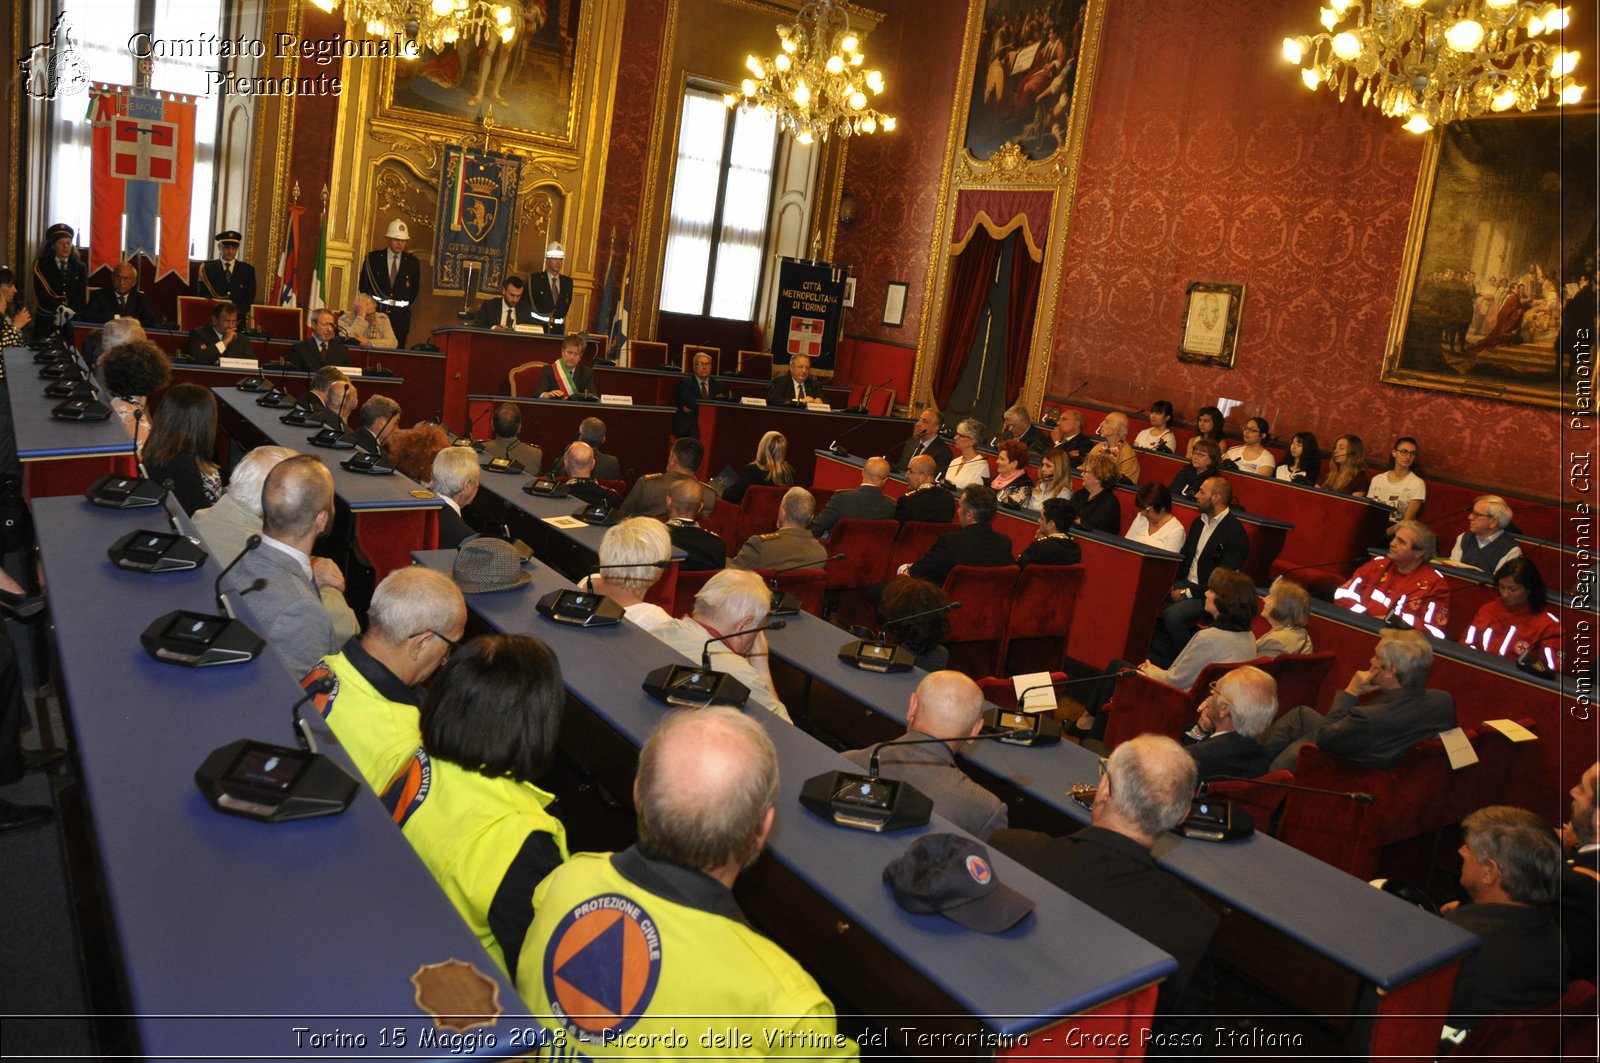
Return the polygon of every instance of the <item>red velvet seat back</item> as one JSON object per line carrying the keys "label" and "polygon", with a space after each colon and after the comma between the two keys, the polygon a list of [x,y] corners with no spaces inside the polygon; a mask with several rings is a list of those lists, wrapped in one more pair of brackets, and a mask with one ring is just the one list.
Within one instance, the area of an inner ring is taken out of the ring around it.
{"label": "red velvet seat back", "polygon": [[1265,784],[1294,782],[1294,774],[1287,770],[1277,770],[1258,777],[1255,781],[1226,780],[1207,783],[1208,790],[1211,795],[1227,800],[1245,811],[1252,817],[1258,833],[1272,834],[1273,818],[1284,803],[1289,791],[1279,786]]}
{"label": "red velvet seat back", "polygon": [[951,628],[944,642],[950,650],[950,667],[962,671],[975,678],[993,674],[998,668],[1001,647],[1005,640],[1011,605],[1011,593],[1020,572],[1015,566],[984,567],[956,565],[944,582],[944,590],[950,600],[962,602],[962,607],[949,613]]}
{"label": "red velvet seat back", "polygon": [[893,573],[890,560],[899,525],[893,520],[848,519],[840,519],[833,527],[827,543],[830,554],[845,554],[844,558],[830,563],[825,571],[828,591],[859,589],[888,580]]}
{"label": "red velvet seat back", "polygon": [[904,564],[915,562],[927,554],[939,536],[959,528],[959,524],[952,522],[934,522],[908,521],[900,525],[894,544],[890,565],[891,574]]}
{"label": "red velvet seat back", "polygon": [[1058,669],[1064,664],[1079,589],[1085,576],[1082,566],[1030,565],[1021,570],[1013,593],[1009,615],[1005,651],[1005,670],[1011,674]]}
{"label": "red velvet seat back", "polygon": [[747,489],[741,502],[740,531],[737,541],[729,541],[730,555],[736,552],[749,537],[774,531],[782,498],[789,488],[781,486],[755,485]]}
{"label": "red velvet seat back", "polygon": [[821,616],[824,595],[827,585],[827,571],[811,569],[800,569],[777,573],[769,569],[761,569],[756,572],[769,585],[776,578],[777,589],[794,595],[799,599],[802,611]]}
{"label": "red velvet seat back", "polygon": [[1327,703],[1322,688],[1332,669],[1336,656],[1333,652],[1292,655],[1287,654],[1252,662],[1274,678],[1277,683],[1278,699],[1277,717],[1295,707],[1305,705],[1321,710]]}
{"label": "red velvet seat back", "polygon": [[678,576],[672,606],[668,611],[675,618],[684,616],[693,611],[694,595],[720,570],[706,570],[702,571],[681,571]]}

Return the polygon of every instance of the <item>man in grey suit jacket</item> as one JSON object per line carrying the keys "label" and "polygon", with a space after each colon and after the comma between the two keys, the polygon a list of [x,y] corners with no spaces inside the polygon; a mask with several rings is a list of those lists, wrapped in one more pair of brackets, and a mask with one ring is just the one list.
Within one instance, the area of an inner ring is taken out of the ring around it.
{"label": "man in grey suit jacket", "polygon": [[[1447,692],[1423,688],[1433,662],[1433,651],[1427,637],[1416,631],[1383,631],[1368,670],[1355,672],[1344,691],[1337,695],[1326,717],[1307,706],[1299,706],[1279,719],[1261,741],[1272,760],[1272,768],[1293,770],[1301,746],[1312,741],[1322,750],[1359,765],[1380,770],[1391,770],[1415,744],[1457,726],[1453,696]],[[1357,700],[1369,694],[1377,695],[1363,704]]]}
{"label": "man in grey suit jacket", "polygon": [[826,538],[836,522],[841,519],[885,520],[895,518],[896,502],[884,494],[882,486],[891,472],[889,463],[884,457],[872,457],[863,466],[863,482],[858,488],[834,493],[813,521],[811,530],[817,538]]}
{"label": "man in grey suit jacket", "polygon": [[[935,812],[980,839],[986,840],[993,832],[1007,826],[1007,808],[1000,799],[970,779],[955,763],[955,752],[982,727],[983,696],[977,684],[960,672],[946,670],[930,673],[910,696],[907,717],[907,732],[896,743],[924,740],[924,745],[884,745],[879,756],[881,775],[906,782],[933,800]],[[870,767],[871,747],[842,754],[863,769]],[[927,742],[930,737],[944,742]]]}
{"label": "man in grey suit jacket", "polygon": [[242,603],[254,619],[253,627],[264,636],[297,680],[307,674],[323,656],[335,652],[360,629],[355,615],[343,598],[344,579],[337,566],[327,559],[310,557],[314,544],[332,522],[334,490],[331,474],[319,457],[304,455],[283,460],[267,475],[262,494],[263,529],[260,546],[244,556],[223,581],[226,589],[237,593],[252,588]]}

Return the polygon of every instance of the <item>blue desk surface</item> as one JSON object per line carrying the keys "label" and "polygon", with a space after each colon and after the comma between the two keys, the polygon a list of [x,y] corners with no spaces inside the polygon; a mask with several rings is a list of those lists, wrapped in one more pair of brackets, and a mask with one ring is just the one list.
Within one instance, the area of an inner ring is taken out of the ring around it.
{"label": "blue desk surface", "polygon": [[64,400],[44,396],[44,391],[53,381],[39,377],[32,350],[24,348],[6,348],[4,352],[6,380],[19,459],[25,462],[57,458],[132,455],[132,439],[116,418],[103,421],[64,421],[51,418],[51,410]]}
{"label": "blue desk surface", "polygon": [[[1221,845],[1168,835],[1153,850],[1163,868],[1385,989],[1395,987],[1475,947],[1476,937],[1271,837],[1261,834]],[[783,630],[768,633],[770,651],[778,658],[896,723],[904,724],[909,696],[925,673],[881,674],[861,671],[839,661],[837,651],[851,636],[818,618],[802,613]],[[1072,785],[1096,785],[1099,757],[1071,742],[1025,748],[991,741],[970,744],[961,757],[1045,805],[1086,826],[1090,813],[1067,795]]]}
{"label": "blue desk surface", "polygon": [[[459,958],[492,979],[513,1026],[523,1026],[526,1008],[367,788],[341,816],[268,825],[211,810],[192,777],[211,750],[245,737],[293,746],[289,711],[301,692],[269,650],[247,665],[191,669],[156,663],[140,648],[139,633],[155,618],[175,608],[214,610],[215,559],[196,571],[153,575],[122,571],[108,561],[105,548],[128,530],[168,528],[165,510],[102,510],[77,497],[39,499],[33,505],[72,725],[109,907],[145,1054],[153,1058],[299,1054],[293,1030],[363,1032],[375,1057],[380,1027],[404,1026],[413,1052],[432,1020],[418,1009],[410,977],[422,966]],[[502,1052],[508,1040],[505,1017],[495,1027]],[[324,736],[322,748],[343,762],[343,752]]]}
{"label": "blue desk surface", "polygon": [[[832,827],[799,805],[799,790],[807,778],[833,770],[855,770],[843,758],[776,716],[757,710],[752,714],[765,726],[777,747],[782,775],[778,821],[767,852],[801,880],[997,1033],[1018,1034],[1036,1030],[1052,1018],[1080,1013],[1158,979],[1176,969],[1173,959],[997,852],[993,856],[1000,878],[1037,902],[1035,913],[1001,936],[970,932],[939,916],[914,915],[901,910],[881,881],[881,869],[925,831],[958,831],[938,816],[927,828],[881,835]],[[558,654],[568,692],[636,747],[643,744],[667,710],[640,689],[644,674],[656,666],[687,660],[631,623],[587,631],[546,621],[533,610],[538,596],[573,585],[539,562],[530,562],[534,581],[518,591],[468,595],[468,607],[494,630],[538,636]],[[455,551],[432,551],[413,554],[422,564],[449,573]]]}
{"label": "blue desk surface", "polygon": [[[527,494],[520,487],[529,480],[526,476],[512,476],[501,474],[484,473],[481,478],[481,490],[497,497],[505,504],[537,520],[572,515],[584,505],[580,500],[569,497],[554,498]],[[563,535],[598,558],[601,544],[609,527],[598,525],[586,525],[581,528],[567,528],[551,527],[551,531]],[[687,552],[675,547],[672,554],[674,560],[682,561],[687,558]]]}
{"label": "blue desk surface", "polygon": [[359,451],[333,450],[310,445],[308,440],[318,430],[314,427],[286,425],[280,419],[286,410],[258,406],[255,401],[258,396],[231,388],[212,388],[219,402],[228,407],[275,444],[289,447],[301,453],[321,457],[332,473],[336,494],[354,512],[438,508],[442,502],[430,493],[426,498],[414,497],[411,492],[421,489],[419,485],[402,474],[372,476],[349,472],[339,464]]}

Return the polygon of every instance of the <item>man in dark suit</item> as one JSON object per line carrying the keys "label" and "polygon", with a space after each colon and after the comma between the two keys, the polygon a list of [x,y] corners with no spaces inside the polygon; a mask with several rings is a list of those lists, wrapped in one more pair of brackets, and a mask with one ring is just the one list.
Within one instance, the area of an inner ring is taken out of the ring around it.
{"label": "man in dark suit", "polygon": [[456,549],[479,532],[467,522],[465,514],[479,492],[481,474],[476,453],[466,447],[447,447],[435,456],[432,466],[431,489],[445,502],[438,512],[439,549]]}
{"label": "man in dark suit", "polygon": [[1215,475],[1203,480],[1194,498],[1200,515],[1189,527],[1178,568],[1178,579],[1170,594],[1170,601],[1161,614],[1149,656],[1150,660],[1161,667],[1168,667],[1193,635],[1193,625],[1204,613],[1204,594],[1213,570],[1218,567],[1240,570],[1247,557],[1249,545],[1246,532],[1231,508],[1231,486],[1221,475]]}
{"label": "man in dark suit", "polygon": [[288,360],[293,367],[314,373],[326,366],[344,365],[349,364],[346,345],[335,337],[335,316],[331,310],[324,308],[310,312],[310,337],[294,345],[290,350]]}
{"label": "man in dark suit", "polygon": [[1344,690],[1336,696],[1326,717],[1308,706],[1298,706],[1277,720],[1266,733],[1261,743],[1272,758],[1271,768],[1293,770],[1301,746],[1312,741],[1324,752],[1372,769],[1390,771],[1415,744],[1457,726],[1455,706],[1451,693],[1424,688],[1435,655],[1427,636],[1413,630],[1384,630],[1367,670],[1354,673]]}
{"label": "man in dark suit", "polygon": [[1183,1021],[1166,1018],[1205,1013],[1204,978],[1196,979],[1220,921],[1209,907],[1172,876],[1158,867],[1151,853],[1152,846],[1187,816],[1197,783],[1194,762],[1171,738],[1146,734],[1120,744],[1103,764],[1094,801],[1090,828],[1056,839],[1030,830],[997,830],[988,843],[1175,958],[1179,969],[1160,984],[1155,1029],[1164,1033]]}
{"label": "man in dark suit", "polygon": [[713,360],[709,354],[701,353],[695,356],[692,365],[693,371],[678,382],[672,430],[675,436],[699,438],[698,411],[700,402],[716,400],[725,396],[726,388],[713,377]]}
{"label": "man in dark suit", "polygon": [[1271,758],[1258,740],[1273,722],[1277,705],[1277,684],[1271,675],[1251,665],[1231,669],[1215,683],[1212,694],[1200,705],[1198,723],[1184,737],[1202,782],[1218,776],[1253,778],[1270,770]]}
{"label": "man in dark suit", "polygon": [[506,278],[501,299],[483,301],[471,323],[479,327],[502,329],[510,329],[518,325],[531,325],[535,323],[528,306],[524,303],[525,283],[520,276],[513,275]]}
{"label": "man in dark suit", "polygon": [[591,505],[603,503],[610,508],[617,508],[621,501],[615,492],[602,486],[593,475],[595,468],[595,456],[591,446],[581,441],[577,441],[569,445],[565,458],[565,466],[569,477],[563,482],[569,495]]}
{"label": "man in dark suit", "polygon": [[419,294],[421,281],[421,264],[416,255],[406,250],[409,239],[409,229],[404,221],[395,218],[386,231],[387,247],[373,250],[365,257],[358,283],[358,290],[373,297],[382,313],[387,314],[400,349],[406,348],[412,306]]}
{"label": "man in dark suit", "polygon": [[928,455],[936,464],[935,476],[944,472],[953,457],[950,446],[939,437],[941,424],[939,416],[931,406],[920,413],[915,423],[912,436],[903,447],[895,471],[905,472],[909,469],[912,459],[920,455]]}
{"label": "man in dark suit", "polygon": [[812,534],[821,539],[826,538],[839,519],[889,520],[895,517],[896,501],[884,494],[882,486],[890,474],[890,465],[884,457],[872,457],[863,466],[862,483],[857,489],[836,491],[815,518],[811,527]]}
{"label": "man in dark suit", "polygon": [[811,360],[807,355],[795,355],[790,360],[787,372],[774,379],[770,385],[767,400],[768,405],[800,404],[807,398],[821,399],[822,395],[820,384],[809,376]]}
{"label": "man in dark suit", "polygon": [[[598,417],[586,417],[578,425],[578,441],[588,445],[594,456],[593,476],[600,480],[618,480],[622,478],[619,458],[603,453],[600,446],[606,441],[607,431],[605,423]],[[564,477],[573,475],[566,463],[567,451],[565,448],[551,466],[551,476]]]}
{"label": "man in dark suit", "polygon": [[1597,787],[1600,783],[1600,761],[1584,772],[1578,784],[1569,791],[1572,800],[1570,827],[1575,848],[1566,852],[1561,881],[1561,920],[1569,952],[1568,977],[1574,980],[1595,981],[1597,965],[1597,914],[1600,910],[1600,816],[1600,803],[1597,799]]}
{"label": "man in dark suit", "polygon": [[941,586],[952,569],[958,565],[995,567],[1015,564],[1011,541],[1007,536],[993,529],[991,522],[997,510],[997,501],[995,491],[985,485],[972,485],[962,491],[957,509],[957,517],[961,525],[959,530],[941,535],[924,557],[902,568],[900,572]]}
{"label": "man in dark suit", "polygon": [[577,335],[564,336],[559,362],[543,366],[536,394],[543,399],[565,399],[578,395],[593,396],[597,394],[592,368],[582,363],[585,344],[582,336]]}
{"label": "man in dark suit", "polygon": [[1024,407],[1017,405],[1006,410],[1002,416],[1004,427],[1000,440],[1015,439],[1022,442],[1028,448],[1031,458],[1037,460],[1052,444],[1050,437],[1032,423],[1031,415]]}
{"label": "man in dark suit", "polygon": [[203,262],[198,274],[195,294],[208,299],[231,302],[235,306],[241,326],[247,322],[250,310],[257,300],[257,277],[255,267],[250,263],[238,260],[242,237],[238,231],[226,230],[215,235],[219,258]]}
{"label": "man in dark suit", "polygon": [[89,299],[88,304],[80,317],[85,323],[105,322],[114,317],[130,317],[139,321],[142,326],[153,327],[159,320],[145,295],[137,289],[138,271],[130,262],[123,262],[114,269],[112,287],[97,289]]}
{"label": "man in dark suit", "polygon": [[342,426],[346,417],[353,413],[358,404],[356,389],[345,374],[338,367],[328,366],[318,370],[312,378],[309,389],[296,403],[296,408],[308,410],[315,415],[322,415],[331,410]]}
{"label": "man in dark suit", "polygon": [[565,255],[563,246],[558,242],[552,242],[546,249],[544,270],[531,276],[525,292],[524,301],[534,324],[543,326],[546,332],[556,334],[565,332],[566,319],[573,296],[572,280],[562,275]]}
{"label": "man in dark suit", "polygon": [[668,488],[666,524],[674,547],[685,551],[687,558],[679,564],[682,571],[701,571],[720,570],[726,567],[727,557],[726,543],[720,536],[700,526],[698,520],[704,506],[701,485],[689,476],[675,480]]}
{"label": "man in dark suit", "polygon": [[64,307],[73,315],[82,314],[87,307],[88,271],[74,248],[74,230],[69,226],[58,222],[46,230],[43,248],[32,268],[32,287],[35,305],[34,334],[36,339],[43,339],[55,333],[57,311]]}
{"label": "man in dark suit", "polygon": [[189,331],[185,354],[192,361],[215,365],[222,357],[235,358],[253,358],[249,337],[238,330],[239,314],[233,303],[219,300],[213,307],[211,324]]}
{"label": "man in dark suit", "polygon": [[1096,442],[1095,438],[1083,432],[1084,423],[1082,414],[1074,409],[1066,409],[1061,412],[1050,433],[1052,445],[1065,450],[1071,459],[1074,468],[1078,468]]}
{"label": "man in dark suit", "polygon": [[394,399],[381,395],[373,395],[361,405],[353,438],[358,448],[369,453],[382,456],[387,454],[386,441],[399,426],[401,408]]}
{"label": "man in dark suit", "polygon": [[931,455],[918,455],[912,459],[906,474],[908,489],[896,502],[894,516],[901,524],[910,521],[946,523],[956,518],[955,496],[935,481],[939,473],[935,460]]}

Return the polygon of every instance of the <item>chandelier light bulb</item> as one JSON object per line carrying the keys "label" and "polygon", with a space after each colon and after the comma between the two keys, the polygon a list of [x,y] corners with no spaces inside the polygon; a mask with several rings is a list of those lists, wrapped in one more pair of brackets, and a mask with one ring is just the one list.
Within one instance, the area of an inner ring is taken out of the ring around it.
{"label": "chandelier light bulb", "polygon": [[1406,130],[1419,135],[1429,131],[1434,127],[1422,111],[1413,111],[1409,119],[1403,126]]}
{"label": "chandelier light bulb", "polygon": [[856,110],[860,110],[864,108],[867,102],[865,94],[859,91],[852,93],[849,99],[849,103],[852,108]]}
{"label": "chandelier light bulb", "polygon": [[1547,29],[1552,30],[1560,30],[1565,28],[1569,25],[1570,17],[1570,9],[1562,8],[1551,12],[1544,19]]}
{"label": "chandelier light bulb", "polygon": [[314,5],[325,13],[331,13],[334,9],[334,4],[335,0],[312,0]]}
{"label": "chandelier light bulb", "polygon": [[746,97],[753,97],[756,92],[756,83],[752,80],[746,77],[741,84],[741,92]]}
{"label": "chandelier light bulb", "polygon": [[1500,10],[1515,4],[1518,0],[1486,0],[1487,6],[1492,9]]}
{"label": "chandelier light bulb", "polygon": [[1348,61],[1353,60],[1362,53],[1362,44],[1360,39],[1356,34],[1346,31],[1335,35],[1332,40],[1332,47],[1335,54],[1341,59]]}
{"label": "chandelier light bulb", "polygon": [[1329,0],[1330,7],[1339,15],[1343,17],[1353,0]]}
{"label": "chandelier light bulb", "polygon": [[847,35],[840,43],[840,48],[847,53],[854,53],[859,46],[859,41],[857,37],[853,35]]}
{"label": "chandelier light bulb", "polygon": [[1322,25],[1328,29],[1332,29],[1340,19],[1338,13],[1331,8],[1323,8],[1320,12],[1319,19]]}
{"label": "chandelier light bulb", "polygon": [[796,138],[798,143],[809,146],[814,142],[814,138],[810,130],[806,129],[801,131]]}
{"label": "chandelier light bulb", "polygon": [[[887,132],[892,132],[895,128],[898,120],[893,116],[884,116],[881,123],[882,129]],[[1580,89],[1580,95],[1582,90]]]}
{"label": "chandelier light bulb", "polygon": [[792,66],[792,62],[787,54],[781,52],[773,57],[773,65],[778,71],[783,72],[790,70]]}
{"label": "chandelier light bulb", "polygon": [[1301,71],[1302,80],[1308,89],[1314,90],[1320,85],[1320,78],[1316,70],[1311,68],[1306,68]]}
{"label": "chandelier light bulb", "polygon": [[830,56],[826,62],[825,69],[829,75],[837,75],[843,72],[845,65],[843,58],[836,54]]}
{"label": "chandelier light bulb", "polygon": [[746,67],[750,70],[752,74],[759,78],[765,76],[765,70],[760,60],[753,55],[748,55],[746,62]]}
{"label": "chandelier light bulb", "polygon": [[783,36],[781,43],[782,50],[786,53],[793,54],[797,51],[797,44],[791,37]]}
{"label": "chandelier light bulb", "polygon": [[723,96],[723,101],[726,107],[730,110],[734,108],[738,102],[738,98],[732,93],[725,93]]}
{"label": "chandelier light bulb", "polygon": [[1403,4],[1408,7],[1415,8],[1423,6],[1429,0],[1402,0]]}
{"label": "chandelier light bulb", "polygon": [[1532,15],[1527,22],[1527,32],[1530,37],[1542,35],[1545,30],[1544,20],[1538,15]]}
{"label": "chandelier light bulb", "polygon": [[884,87],[884,83],[881,71],[875,69],[868,72],[865,79],[868,87],[875,94],[881,94]]}
{"label": "chandelier light bulb", "polygon": [[1458,21],[1446,30],[1445,37],[1449,47],[1456,51],[1466,53],[1473,51],[1484,39],[1484,27],[1476,21],[1469,18]]}
{"label": "chandelier light bulb", "polygon": [[1515,89],[1508,87],[1492,97],[1490,105],[1492,110],[1496,112],[1503,112],[1515,105],[1517,96]]}
{"label": "chandelier light bulb", "polygon": [[796,84],[791,94],[793,100],[803,108],[808,105],[811,97],[810,91],[804,80],[800,80]]}
{"label": "chandelier light bulb", "polygon": [[1550,69],[1552,76],[1558,78],[1564,77],[1575,68],[1580,57],[1580,53],[1576,51],[1563,51],[1556,54],[1552,59]]}
{"label": "chandelier light bulb", "polygon": [[1571,84],[1562,89],[1559,95],[1559,102],[1564,105],[1570,105],[1578,103],[1582,98],[1586,90],[1584,85]]}
{"label": "chandelier light bulb", "polygon": [[1296,38],[1284,37],[1282,44],[1282,56],[1287,62],[1297,65],[1301,62],[1304,56],[1304,50],[1302,44]]}
{"label": "chandelier light bulb", "polygon": [[511,24],[512,13],[510,8],[505,6],[495,8],[495,14],[496,22],[503,27],[507,27]]}
{"label": "chandelier light bulb", "polygon": [[513,40],[515,36],[515,29],[510,26],[506,26],[500,30],[500,38],[503,43],[510,44]]}

